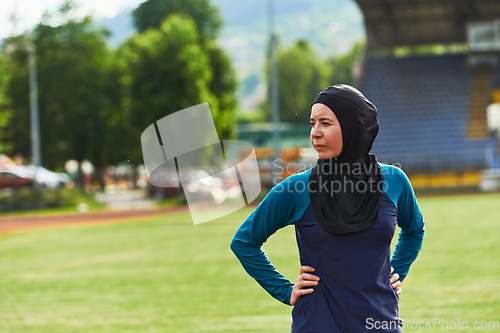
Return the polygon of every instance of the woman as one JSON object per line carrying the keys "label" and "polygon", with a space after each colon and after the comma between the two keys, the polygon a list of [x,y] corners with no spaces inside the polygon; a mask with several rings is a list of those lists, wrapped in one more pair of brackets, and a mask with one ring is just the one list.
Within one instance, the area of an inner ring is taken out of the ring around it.
{"label": "woman", "polygon": [[[316,97],[311,110],[311,142],[318,153],[319,160],[316,166],[304,172],[290,177],[275,186],[237,231],[231,244],[231,248],[246,270],[264,289],[281,302],[294,306],[292,313],[292,332],[372,332],[374,328],[384,332],[402,332],[398,310],[399,286],[406,276],[422,245],[424,234],[424,222],[408,179],[401,169],[394,166],[379,164],[369,152],[378,131],[377,108],[355,88],[345,85],[335,85],[325,89]],[[273,266],[260,247],[277,229],[294,224],[301,263],[300,275],[295,285],[284,278]],[[401,230],[392,259],[390,259],[390,244],[397,224]]]}

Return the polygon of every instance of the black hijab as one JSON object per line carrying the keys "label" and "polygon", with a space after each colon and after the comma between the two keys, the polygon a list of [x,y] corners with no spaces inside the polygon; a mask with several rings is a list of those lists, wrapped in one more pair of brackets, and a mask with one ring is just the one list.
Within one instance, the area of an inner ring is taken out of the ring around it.
{"label": "black hijab", "polygon": [[359,231],[371,226],[377,218],[379,201],[382,189],[383,179],[381,170],[374,155],[368,153],[378,132],[377,109],[363,94],[353,87],[346,85],[335,85],[327,88],[318,94],[313,104],[318,103],[326,105],[336,116],[340,124],[343,142],[342,150],[338,158],[323,160],[319,159],[317,164],[311,171],[309,180],[311,204],[316,218],[320,225],[327,231],[333,234],[341,234]]}

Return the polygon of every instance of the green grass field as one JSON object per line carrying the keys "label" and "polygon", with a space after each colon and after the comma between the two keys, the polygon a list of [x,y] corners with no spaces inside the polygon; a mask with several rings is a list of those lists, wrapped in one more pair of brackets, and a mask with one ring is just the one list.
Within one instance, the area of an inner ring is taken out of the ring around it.
{"label": "green grass field", "polygon": [[[187,214],[175,214],[118,224],[40,230],[0,236],[0,332],[70,333],[133,332],[290,332],[291,308],[273,299],[247,275],[228,247],[239,225],[252,210],[244,209],[216,221],[193,226]],[[437,318],[449,321],[496,321],[500,321],[500,216],[500,194],[452,197],[420,198],[419,202],[426,221],[426,238],[420,255],[403,285],[400,306],[401,317],[414,321]],[[271,237],[265,247],[266,252],[278,269],[293,282],[300,268],[293,227],[287,227]],[[443,329],[439,326],[435,332],[491,332],[499,330]],[[419,332],[425,330],[411,329],[404,332]]]}

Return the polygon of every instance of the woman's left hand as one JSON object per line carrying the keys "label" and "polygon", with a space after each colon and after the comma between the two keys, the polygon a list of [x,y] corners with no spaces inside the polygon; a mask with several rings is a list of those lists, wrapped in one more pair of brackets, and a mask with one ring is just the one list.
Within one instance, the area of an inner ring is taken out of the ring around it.
{"label": "woman's left hand", "polygon": [[392,274],[395,268],[391,267],[391,272],[390,281],[393,289],[396,289],[396,294],[399,296],[402,292],[401,288],[400,290],[399,287],[400,285],[401,287],[401,283],[399,280],[399,276],[396,272],[396,274]]}

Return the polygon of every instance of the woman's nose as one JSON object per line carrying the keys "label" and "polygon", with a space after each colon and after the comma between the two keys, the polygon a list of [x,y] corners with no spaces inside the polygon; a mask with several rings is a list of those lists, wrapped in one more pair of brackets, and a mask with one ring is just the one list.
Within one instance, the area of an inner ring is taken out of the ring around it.
{"label": "woman's nose", "polygon": [[316,127],[312,127],[311,132],[311,137],[321,137],[322,135],[321,131],[315,126]]}

